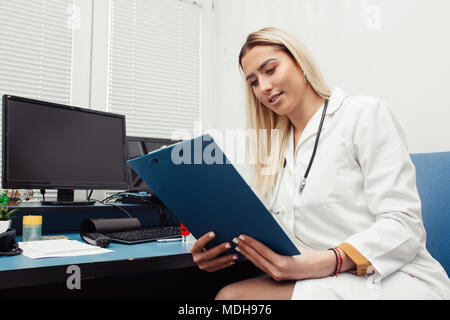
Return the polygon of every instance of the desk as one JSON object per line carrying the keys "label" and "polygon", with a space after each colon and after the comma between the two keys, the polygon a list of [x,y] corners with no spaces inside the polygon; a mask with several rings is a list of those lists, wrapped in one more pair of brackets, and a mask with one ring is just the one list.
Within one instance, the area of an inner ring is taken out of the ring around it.
{"label": "desk", "polygon": [[[41,299],[50,298],[135,298],[158,299],[211,299],[221,287],[229,283],[251,277],[259,273],[257,269],[247,261],[243,261],[230,268],[212,273],[199,270],[193,263],[190,251],[191,243],[179,242],[153,242],[131,245],[111,243],[108,248],[115,252],[105,254],[70,257],[31,259],[23,255],[8,257],[0,257],[0,298],[37,298]],[[80,266],[82,290],[69,290],[65,284],[69,276],[66,269],[71,265]],[[67,233],[69,239],[82,241],[78,233]]]}
{"label": "desk", "polygon": [[[31,259],[23,255],[8,257],[0,257],[0,289],[65,282],[68,276],[67,267],[71,265],[78,265],[81,270],[81,280],[86,279],[125,274],[182,268],[194,266],[190,251],[191,243],[180,242],[153,242],[131,245],[111,243],[108,248],[115,252],[96,255],[35,259]],[[82,241],[78,233],[64,234],[72,240]]]}
{"label": "desk", "polygon": [[[58,258],[30,259],[23,255],[7,257],[0,257],[0,298],[28,298],[109,298],[184,299],[213,298],[219,289],[228,283],[251,277],[260,272],[247,261],[239,262],[233,267],[212,273],[199,270],[193,263],[190,251],[191,243],[175,242],[150,242],[133,245],[111,243],[108,248],[115,252],[96,255]],[[82,241],[77,230],[84,219],[91,218],[123,218],[125,214],[114,206],[63,207],[23,206],[12,225],[20,234],[22,215],[27,214],[43,214],[43,235],[65,235],[74,240]],[[130,206],[126,208],[133,216],[138,217],[145,227],[173,220],[169,213],[162,215],[160,210],[151,206]],[[66,269],[71,265],[80,266],[82,290],[68,290],[66,283],[69,276]]]}

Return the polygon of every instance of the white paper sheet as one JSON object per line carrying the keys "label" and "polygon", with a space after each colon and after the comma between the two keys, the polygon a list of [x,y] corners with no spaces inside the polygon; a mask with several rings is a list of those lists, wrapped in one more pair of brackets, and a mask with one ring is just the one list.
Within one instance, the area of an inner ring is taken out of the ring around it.
{"label": "white paper sheet", "polygon": [[56,240],[45,240],[25,242],[19,242],[19,246],[23,251],[23,255],[33,259],[53,257],[65,257],[87,255],[115,252],[113,250],[102,248],[84,243],[75,240],[61,239]]}

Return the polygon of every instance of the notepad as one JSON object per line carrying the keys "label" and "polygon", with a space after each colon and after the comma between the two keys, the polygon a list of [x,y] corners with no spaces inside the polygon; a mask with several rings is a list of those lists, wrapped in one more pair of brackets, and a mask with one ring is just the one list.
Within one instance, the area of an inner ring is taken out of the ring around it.
{"label": "notepad", "polygon": [[101,248],[74,240],[62,239],[56,240],[45,240],[25,242],[19,242],[19,246],[23,251],[23,255],[33,259],[55,257],[64,257],[88,255],[99,254],[114,252],[113,250]]}

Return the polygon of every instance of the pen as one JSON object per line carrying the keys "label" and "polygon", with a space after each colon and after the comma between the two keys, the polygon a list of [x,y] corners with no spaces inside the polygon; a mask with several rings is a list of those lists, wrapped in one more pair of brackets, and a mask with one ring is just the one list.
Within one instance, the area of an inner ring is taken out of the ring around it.
{"label": "pen", "polygon": [[183,239],[180,237],[176,238],[172,238],[164,239],[157,239],[157,242],[167,242],[176,241],[180,241]]}

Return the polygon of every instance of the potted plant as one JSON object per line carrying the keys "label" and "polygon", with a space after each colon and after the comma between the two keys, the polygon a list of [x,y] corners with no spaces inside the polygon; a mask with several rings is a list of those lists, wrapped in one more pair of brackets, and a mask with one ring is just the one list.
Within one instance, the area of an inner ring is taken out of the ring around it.
{"label": "potted plant", "polygon": [[9,210],[8,204],[9,198],[4,192],[0,197],[0,234],[5,232],[9,229],[11,228],[11,217],[18,209],[19,208],[12,209],[14,210]]}

